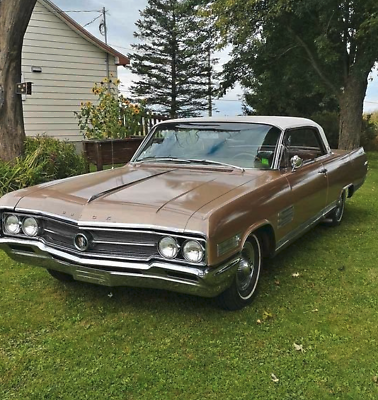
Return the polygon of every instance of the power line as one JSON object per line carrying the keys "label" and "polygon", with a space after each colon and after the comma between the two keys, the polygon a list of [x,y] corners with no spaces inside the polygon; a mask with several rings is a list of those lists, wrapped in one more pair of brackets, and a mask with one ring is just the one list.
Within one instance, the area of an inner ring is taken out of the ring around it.
{"label": "power line", "polygon": [[[63,10],[65,11],[62,10],[58,11],[50,11],[50,12],[55,14],[70,13],[99,13],[102,11],[100,10]],[[47,12],[43,11],[34,11],[33,14],[44,14]]]}
{"label": "power line", "polygon": [[110,44],[112,43],[108,44],[113,47],[117,47],[123,49],[134,51],[132,48],[128,47],[124,47],[114,44]]}
{"label": "power line", "polygon": [[88,23],[82,26],[84,27],[84,28],[90,25],[103,16],[102,15],[101,13],[100,15],[99,15],[91,21]]}
{"label": "power line", "polygon": [[216,99],[213,101],[217,101],[230,102],[240,102],[243,100],[237,99]]}

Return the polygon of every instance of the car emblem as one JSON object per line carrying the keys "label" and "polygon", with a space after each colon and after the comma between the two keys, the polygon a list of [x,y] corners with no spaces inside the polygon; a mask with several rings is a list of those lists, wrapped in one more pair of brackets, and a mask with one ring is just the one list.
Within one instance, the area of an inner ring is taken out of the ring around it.
{"label": "car emblem", "polygon": [[90,242],[88,238],[85,234],[80,233],[76,235],[74,239],[74,244],[77,250],[78,248],[78,250],[83,252],[87,250],[88,250]]}

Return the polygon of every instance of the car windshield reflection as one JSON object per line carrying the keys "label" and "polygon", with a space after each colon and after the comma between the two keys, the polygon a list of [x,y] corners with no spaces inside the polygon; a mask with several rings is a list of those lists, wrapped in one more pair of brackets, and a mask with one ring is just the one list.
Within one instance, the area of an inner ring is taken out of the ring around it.
{"label": "car windshield reflection", "polygon": [[166,162],[199,164],[243,168],[271,169],[277,144],[281,133],[280,129],[271,125],[244,123],[215,123],[167,123],[159,125],[133,161],[138,162]]}

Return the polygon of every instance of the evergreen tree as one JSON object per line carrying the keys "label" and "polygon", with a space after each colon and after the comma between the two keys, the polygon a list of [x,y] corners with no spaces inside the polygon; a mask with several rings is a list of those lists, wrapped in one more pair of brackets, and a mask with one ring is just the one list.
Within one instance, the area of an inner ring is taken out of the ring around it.
{"label": "evergreen tree", "polygon": [[192,1],[180,0],[148,0],[147,8],[140,12],[141,18],[136,22],[137,30],[133,36],[142,43],[132,45],[134,53],[129,55],[132,61],[132,72],[140,76],[140,80],[133,82],[131,89],[132,94],[137,97],[146,99],[148,105],[172,117],[181,117],[197,115],[207,108],[207,100],[209,81],[209,70],[208,53],[206,49],[207,38],[206,31],[199,26],[198,16]]}
{"label": "evergreen tree", "polygon": [[207,0],[187,0],[188,6],[193,8],[196,12],[197,23],[198,29],[201,33],[203,38],[202,43],[203,50],[206,54],[206,70],[207,84],[206,91],[208,116],[212,116],[214,108],[214,97],[218,97],[220,95],[219,88],[219,83],[220,73],[216,72],[215,67],[218,63],[219,59],[213,56],[216,50],[221,41],[219,31],[216,26],[216,18],[212,9],[212,3]]}

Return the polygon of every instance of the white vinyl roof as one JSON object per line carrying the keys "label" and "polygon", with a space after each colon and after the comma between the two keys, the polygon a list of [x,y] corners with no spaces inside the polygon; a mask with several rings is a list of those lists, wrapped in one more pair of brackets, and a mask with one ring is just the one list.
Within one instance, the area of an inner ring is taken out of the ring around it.
{"label": "white vinyl roof", "polygon": [[332,152],[331,151],[329,144],[323,129],[319,124],[309,119],[297,117],[275,116],[233,116],[231,117],[205,117],[185,118],[168,120],[160,122],[158,125],[166,123],[199,123],[208,122],[219,123],[223,122],[234,123],[251,123],[269,125],[274,126],[282,130],[301,127],[313,127],[317,128],[322,138],[328,153]]}
{"label": "white vinyl roof", "polygon": [[186,118],[167,120],[162,123],[173,122],[179,122],[183,123],[188,122],[214,122],[245,123],[268,124],[277,127],[281,129],[285,129],[303,126],[311,126],[322,129],[318,124],[313,121],[309,119],[296,117],[274,116],[233,116],[231,117],[204,117]]}

